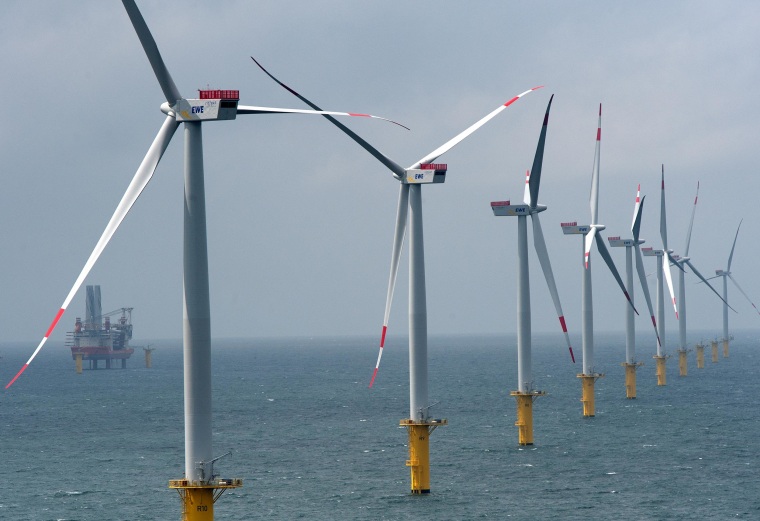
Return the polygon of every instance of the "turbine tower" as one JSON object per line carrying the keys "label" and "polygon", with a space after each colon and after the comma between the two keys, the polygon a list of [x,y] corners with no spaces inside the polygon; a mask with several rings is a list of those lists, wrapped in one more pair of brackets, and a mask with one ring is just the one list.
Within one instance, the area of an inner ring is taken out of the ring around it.
{"label": "turbine tower", "polygon": [[[737,238],[743,219],[738,225],[735,237],[728,260],[727,266],[725,270],[716,270],[716,276],[709,279],[723,277],[723,295],[722,300],[724,301],[723,308],[723,354],[724,358],[728,358],[729,348],[729,343],[730,337],[728,327],[728,314],[727,293],[727,280],[730,279],[745,298],[752,306],[759,315],[760,313],[755,305],[739,285],[731,274],[731,265]],[[717,342],[714,342],[713,353],[713,362],[717,362]]]}
{"label": "turbine tower", "polygon": [[537,204],[546,134],[553,95],[547,107],[531,171],[527,173],[524,200],[524,204],[513,205],[508,201],[497,201],[490,204],[495,216],[517,216],[518,222],[517,322],[518,362],[518,390],[510,392],[516,398],[517,408],[518,444],[523,445],[533,445],[533,400],[547,393],[535,389],[532,374],[531,351],[531,320],[529,274],[527,246],[527,216],[530,215],[533,227],[534,245],[553,300],[571,357],[575,361],[567,330],[538,214],[547,208]]}
{"label": "turbine tower", "polygon": [[[669,260],[679,268],[678,274],[680,311],[678,319],[679,323],[679,348],[677,351],[679,355],[679,376],[687,376],[688,372],[687,354],[688,352],[686,340],[686,306],[685,283],[685,266],[688,266],[699,279],[703,282],[722,300],[724,299],[701,274],[692,263],[688,254],[690,245],[690,241],[698,198],[699,182],[698,183],[689,226],[683,256],[675,254],[669,254]],[[662,215],[665,216],[665,197],[664,180],[661,187],[662,198]]]}
{"label": "turbine tower", "polygon": [[[428,399],[427,326],[421,189],[424,184],[444,183],[448,165],[434,161],[523,96],[542,87],[535,87],[514,97],[406,169],[383,154],[347,127],[328,115],[324,116],[389,169],[400,185],[389,281],[378,358],[368,387],[372,386],[377,375],[384,345],[401,250],[407,224],[407,214],[411,213],[410,221],[409,288],[409,359],[410,397],[409,418],[400,420],[400,425],[407,428],[409,455],[406,465],[410,467],[411,489],[412,494],[426,494],[430,492],[429,435],[439,426],[447,424],[447,420],[431,418],[429,410],[432,406]],[[315,110],[320,110],[315,104],[273,76],[259,62],[252,58],[255,63],[273,80]]]}
{"label": "turbine tower", "polygon": [[152,177],[163,154],[180,124],[184,124],[184,181],[185,185],[184,222],[183,298],[185,459],[184,479],[170,480],[170,488],[177,489],[183,499],[183,511],[188,521],[213,519],[213,502],[227,489],[243,486],[241,479],[219,479],[213,465],[219,458],[212,455],[210,339],[210,316],[204,181],[201,124],[207,121],[235,119],[238,114],[279,114],[292,113],[375,117],[370,115],[261,107],[239,105],[239,92],[235,90],[202,90],[198,99],[183,98],[166,67],[147,25],[133,0],[123,0],[123,4],[145,52],[166,100],[160,110],[166,115],[158,133],[76,281],[34,352],[6,387],[10,387],[28,367],[44,345],[83,282],[123,220]]}
{"label": "turbine tower", "polygon": [[583,235],[582,243],[584,259],[582,298],[582,355],[583,373],[576,375],[582,380],[582,393],[583,413],[584,417],[593,417],[595,413],[595,405],[594,388],[596,380],[605,375],[596,372],[593,356],[593,309],[590,252],[595,236],[599,234],[599,238],[596,242],[599,253],[607,265],[634,311],[638,314],[599,232],[606,228],[598,222],[598,204],[601,130],[601,117],[602,109],[600,103],[599,110],[598,125],[590,194],[591,224],[578,226],[576,222],[561,223],[563,233],[567,235]]}
{"label": "turbine tower", "polygon": [[[644,199],[640,194],[640,186],[638,184],[631,230],[633,235],[633,239],[622,239],[618,236],[608,238],[611,247],[626,247],[626,285],[631,301],[635,303],[634,292],[633,272],[632,267],[634,250],[636,255],[636,268],[658,342],[659,344],[659,336],[657,326],[642,260],[640,247],[645,241],[639,239],[641,221]],[[625,305],[626,327],[626,361],[620,365],[625,366],[625,383],[627,399],[635,399],[637,394],[636,385],[636,369],[643,365],[643,362],[637,362],[635,354],[635,333],[634,312],[632,306]]]}

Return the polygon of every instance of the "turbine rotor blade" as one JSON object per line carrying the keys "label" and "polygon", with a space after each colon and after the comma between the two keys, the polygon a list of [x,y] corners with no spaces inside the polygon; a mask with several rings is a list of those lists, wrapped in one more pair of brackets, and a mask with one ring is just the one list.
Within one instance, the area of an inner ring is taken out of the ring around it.
{"label": "turbine rotor blade", "polygon": [[675,314],[677,321],[679,316],[673,287],[672,277],[670,269],[670,264],[666,261],[670,258],[670,254],[666,256],[668,257],[663,259],[663,270],[674,309]]}
{"label": "turbine rotor blade", "polygon": [[636,314],[639,314],[634,305],[616,268],[602,237],[600,236],[596,242],[599,253],[605,261],[613,276],[619,285],[623,293]]}
{"label": "turbine rotor blade", "polygon": [[708,281],[696,268],[689,260],[683,261],[689,266],[696,276],[701,279],[701,281],[705,283],[729,308],[736,312],[724,299],[715,289]]}
{"label": "turbine rotor blade", "polygon": [[179,124],[173,118],[168,115],[164,122],[110,220],[70,291],[50,325],[44,336],[31,356],[5,388],[7,389],[13,384],[32,362],[44,345],[73,298],[117,229],[152,177],[161,158]]}
{"label": "turbine rotor blade", "polygon": [[530,205],[533,210],[538,203],[538,198],[540,183],[547,128],[550,110],[553,99],[553,94],[548,103],[540,134],[538,144],[536,150],[532,167],[530,171],[529,185],[530,197]]}
{"label": "turbine rotor blade", "polygon": [[729,278],[739,290],[742,294],[757,312],[760,314],[760,312],[753,302],[751,300],[735,280],[729,273],[728,276]]}
{"label": "turbine rotor blade", "polygon": [[[326,113],[322,115],[336,126],[383,164],[392,172],[397,179],[403,179],[406,175],[405,169],[382,153],[350,129],[337,120],[331,115]],[[286,90],[317,111],[323,110],[312,102],[276,78],[255,59],[256,58],[250,57],[264,73]]]}
{"label": "turbine rotor blade", "polygon": [[531,219],[533,227],[534,246],[551,295],[568,348],[573,363],[575,363],[573,351],[567,330],[566,324],[559,297],[542,229],[540,222],[538,213],[531,213]]}
{"label": "turbine rotor blade", "polygon": [[645,195],[644,197],[640,197],[640,183],[637,188],[637,192],[634,209],[632,225],[631,228],[633,236],[634,241],[638,243],[640,232],[641,220]]}
{"label": "turbine rotor blade", "polygon": [[373,386],[379,367],[383,352],[387,329],[398,270],[400,257],[404,239],[407,219],[409,202],[409,184],[401,184],[400,187],[392,253],[390,273],[386,300],[385,311],[380,343],[379,352],[375,368],[369,384],[369,389]]}
{"label": "turbine rotor blade", "polygon": [[743,220],[743,218],[738,225],[735,237],[729,257],[726,271],[730,273],[730,269],[732,262],[732,260],[736,243],[741,224],[742,224]]}
{"label": "turbine rotor blade", "polygon": [[600,157],[601,124],[602,105],[600,103],[599,110],[598,126],[595,151],[594,163],[592,171],[592,176],[590,196],[591,220],[591,224],[598,224],[598,203],[599,181]]}
{"label": "turbine rotor blade", "polygon": [[686,245],[684,251],[684,257],[688,257],[688,253],[689,249],[695,213],[697,205],[699,188],[699,180],[697,186],[697,190],[693,206],[692,211],[690,222],[687,234]]}
{"label": "turbine rotor blade", "polygon": [[597,232],[597,227],[591,227],[590,231],[585,235],[584,240],[584,261],[585,269],[588,269],[590,252],[592,245],[594,241],[594,238]]}
{"label": "turbine rotor blade", "polygon": [[364,118],[377,119],[395,124],[407,130],[411,129],[395,121],[382,117],[370,114],[333,111],[311,110],[283,108],[264,107],[239,105],[237,108],[237,114],[310,114],[328,116],[339,116],[360,117]]}
{"label": "turbine rotor blade", "polygon": [[174,105],[178,100],[182,98],[161,56],[155,41],[145,21],[135,3],[134,0],[121,0],[136,32],[166,99],[169,105]]}
{"label": "turbine rotor blade", "polygon": [[660,227],[660,231],[663,247],[663,248],[667,253],[668,247],[666,218],[665,192],[664,179],[664,165],[662,165],[661,197],[661,206]]}
{"label": "turbine rotor blade", "polygon": [[409,169],[414,169],[418,168],[423,164],[428,164],[433,162],[440,156],[455,146],[497,115],[522,97],[530,93],[543,87],[544,86],[537,86],[519,94],[500,106],[454,137],[412,165]]}
{"label": "turbine rotor blade", "polygon": [[524,197],[523,202],[528,205],[532,204],[531,203],[530,182],[530,170],[526,170],[526,179],[525,184]]}
{"label": "turbine rotor blade", "polygon": [[641,250],[639,244],[635,243],[636,267],[640,282],[642,287],[642,291],[644,295],[648,310],[650,314],[652,323],[654,327],[654,331],[658,341],[658,345],[661,346],[661,342],[657,328],[657,325],[647,281],[646,280],[646,272],[644,268]]}

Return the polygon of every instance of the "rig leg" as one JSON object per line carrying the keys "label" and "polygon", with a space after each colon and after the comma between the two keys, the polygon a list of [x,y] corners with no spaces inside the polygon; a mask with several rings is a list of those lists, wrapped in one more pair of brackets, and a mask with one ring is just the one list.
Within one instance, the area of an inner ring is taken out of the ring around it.
{"label": "rig leg", "polygon": [[728,358],[729,354],[729,341],[728,339],[724,339],[723,342],[723,356],[724,358]]}
{"label": "rig leg", "polygon": [[666,386],[666,364],[667,356],[663,355],[656,355],[653,357],[656,361],[657,386]]}
{"label": "rig leg", "polygon": [[534,441],[533,432],[533,401],[538,397],[547,394],[542,391],[534,391],[525,393],[513,390],[510,394],[516,398],[517,421],[514,423],[518,428],[518,442],[520,446],[533,445]]}
{"label": "rig leg", "polygon": [[636,371],[638,367],[644,364],[640,362],[638,363],[626,363],[620,364],[625,367],[625,376],[626,398],[629,399],[636,399]]}
{"label": "rig leg", "polygon": [[687,355],[688,351],[686,349],[678,350],[679,356],[679,376],[687,376],[688,372]]}
{"label": "rig leg", "polygon": [[713,341],[711,342],[712,356],[712,362],[714,363],[718,363],[718,345],[717,341]]}
{"label": "rig leg", "polygon": [[603,374],[595,373],[590,375],[583,374],[579,374],[576,376],[582,380],[582,396],[581,401],[583,404],[583,417],[595,417],[595,398],[594,389],[596,380],[604,376]]}
{"label": "rig leg", "polygon": [[447,420],[439,420],[417,421],[410,419],[403,419],[399,424],[407,427],[408,437],[409,458],[406,462],[406,466],[410,467],[411,487],[411,494],[430,494],[429,436],[438,425],[447,425]]}
{"label": "rig leg", "polygon": [[704,367],[704,348],[705,346],[699,343],[696,347],[697,369],[703,369]]}
{"label": "rig leg", "polygon": [[75,356],[76,371],[77,375],[82,373],[82,368],[83,354],[81,353],[76,353]]}

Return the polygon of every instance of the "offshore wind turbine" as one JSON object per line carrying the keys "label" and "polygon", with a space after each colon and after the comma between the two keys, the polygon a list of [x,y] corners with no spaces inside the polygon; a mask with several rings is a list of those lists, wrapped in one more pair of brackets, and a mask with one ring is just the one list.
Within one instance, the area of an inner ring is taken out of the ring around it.
{"label": "offshore wind turbine", "polygon": [[584,417],[595,417],[595,404],[594,389],[596,380],[604,375],[596,371],[594,363],[593,314],[590,250],[596,236],[600,237],[596,242],[599,253],[607,265],[633,310],[638,314],[609,253],[600,232],[606,227],[598,222],[599,179],[602,107],[600,103],[599,109],[598,124],[590,194],[591,224],[578,226],[577,222],[560,223],[565,235],[582,235],[584,260],[582,295],[582,356],[583,372],[577,375],[582,381],[582,393],[583,413]]}
{"label": "offshore wind turbine", "polygon": [[495,216],[516,216],[518,220],[517,256],[518,260],[517,283],[517,331],[518,353],[518,390],[510,392],[516,398],[517,408],[518,444],[523,445],[533,445],[533,400],[547,393],[535,389],[532,376],[531,347],[531,317],[527,239],[527,216],[530,215],[533,228],[534,246],[553,300],[571,357],[575,361],[567,330],[538,214],[547,208],[537,203],[541,176],[543,156],[550,109],[553,95],[548,103],[532,167],[526,177],[524,204],[513,205],[510,201],[497,201],[490,204]]}
{"label": "offshore wind turbine", "polygon": [[[709,279],[723,277],[723,296],[722,298],[724,302],[723,307],[723,354],[724,358],[728,358],[729,348],[729,341],[730,337],[728,329],[728,321],[727,286],[727,279],[730,279],[745,298],[752,306],[759,315],[760,312],[753,302],[739,285],[731,274],[731,268],[732,260],[740,227],[743,221],[743,218],[739,223],[728,260],[727,266],[725,270],[716,270],[716,276]],[[713,362],[717,362],[717,348],[713,347]]]}
{"label": "offshore wind turbine", "polygon": [[[659,344],[659,334],[657,330],[657,326],[642,260],[640,245],[646,241],[639,239],[643,207],[645,196],[640,196],[640,185],[638,185],[634,208],[633,220],[631,228],[633,239],[622,239],[618,236],[608,238],[611,247],[626,247],[626,285],[631,301],[635,303],[634,292],[633,272],[632,267],[634,250],[636,257],[636,268],[657,339]],[[626,325],[626,360],[622,364],[625,368],[626,374],[625,379],[626,395],[627,399],[635,399],[637,394],[636,387],[636,369],[644,364],[636,360],[635,351],[635,333],[634,312],[631,306],[625,305]]]}
{"label": "offshore wind turbine", "polygon": [[[542,87],[538,86],[523,92],[504,103],[463,131],[407,168],[403,167],[382,153],[350,129],[330,116],[324,116],[390,170],[395,180],[400,182],[399,196],[384,319],[381,334],[379,354],[369,387],[374,383],[382,356],[401,251],[407,223],[407,214],[411,213],[410,223],[409,286],[409,359],[410,397],[409,418],[400,420],[400,425],[407,428],[409,455],[406,465],[410,467],[411,489],[412,494],[426,494],[430,492],[429,453],[429,435],[439,426],[448,424],[446,419],[433,419],[428,411],[432,406],[428,399],[427,322],[421,189],[424,184],[444,183],[448,165],[433,162],[439,157],[522,97]],[[318,106],[273,76],[259,62],[252,58],[255,63],[274,81],[315,110],[320,110]]]}
{"label": "offshore wind turbine", "polygon": [[239,90],[202,90],[198,99],[185,98],[180,93],[163,61],[155,41],[134,0],[123,0],[124,7],[145,52],[166,100],[160,107],[165,116],[159,131],[80,274],[33,354],[5,387],[10,387],[29,366],[46,342],[78,290],[121,223],[151,179],[180,122],[184,125],[184,182],[185,186],[184,213],[183,308],[185,446],[185,478],[170,481],[170,488],[177,489],[183,500],[183,511],[188,519],[213,519],[213,502],[227,489],[242,486],[241,479],[220,480],[214,470],[214,464],[219,458],[212,455],[210,340],[210,311],[202,140],[201,124],[208,121],[221,120],[234,120],[238,114],[281,114],[290,113],[311,114],[356,115],[349,113],[274,108],[239,105]]}
{"label": "offshore wind turbine", "polygon": [[[685,283],[685,266],[688,266],[693,272],[698,277],[722,300],[724,299],[701,274],[692,263],[689,254],[690,242],[696,208],[698,200],[699,182],[698,183],[689,226],[684,251],[684,255],[680,256],[674,253],[669,255],[670,262],[676,265],[679,269],[678,274],[680,311],[678,319],[679,323],[679,348],[677,351],[679,355],[679,376],[687,376],[688,372],[688,368],[687,355],[688,351],[686,341],[686,306]],[[662,195],[662,215],[665,215],[665,189],[663,180],[661,191]]]}

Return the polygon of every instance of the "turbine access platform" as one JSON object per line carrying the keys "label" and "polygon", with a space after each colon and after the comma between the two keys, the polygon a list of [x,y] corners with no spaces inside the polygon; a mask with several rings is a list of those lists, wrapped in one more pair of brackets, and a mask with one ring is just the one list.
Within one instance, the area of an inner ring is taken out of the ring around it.
{"label": "turbine access platform", "polygon": [[[89,369],[97,369],[101,360],[105,361],[105,368],[110,369],[114,366],[113,361],[120,360],[122,369],[126,367],[126,362],[135,350],[128,345],[132,335],[131,312],[133,308],[123,308],[103,314],[101,310],[101,294],[99,285],[87,285],[86,290],[86,317],[84,322],[77,316],[75,323],[75,331],[67,333],[66,346],[71,348],[72,357],[76,362],[76,372],[81,374],[83,361],[89,361]],[[121,314],[115,323],[111,324],[111,316]]]}

